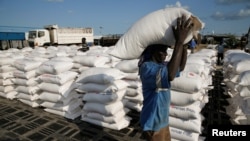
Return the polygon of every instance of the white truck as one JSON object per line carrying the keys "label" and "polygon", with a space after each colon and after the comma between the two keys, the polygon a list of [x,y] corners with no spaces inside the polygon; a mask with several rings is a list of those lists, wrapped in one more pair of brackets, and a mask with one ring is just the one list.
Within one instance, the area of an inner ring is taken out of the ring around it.
{"label": "white truck", "polygon": [[94,37],[93,28],[88,27],[86,28],[75,28],[67,27],[61,28],[63,27],[58,27],[58,25],[48,25],[43,27],[45,28],[43,29],[37,29],[29,31],[29,35],[28,40],[29,44],[31,47],[44,46],[48,46],[67,45],[73,45],[73,44],[77,45],[81,45],[82,43],[82,38],[85,38],[87,44],[93,44],[94,40]]}

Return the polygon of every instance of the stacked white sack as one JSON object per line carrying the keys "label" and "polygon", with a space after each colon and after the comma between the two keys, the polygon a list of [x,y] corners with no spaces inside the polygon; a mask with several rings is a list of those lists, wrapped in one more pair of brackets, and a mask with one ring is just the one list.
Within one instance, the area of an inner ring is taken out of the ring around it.
{"label": "stacked white sack", "polygon": [[[238,85],[236,86],[239,93],[238,95],[242,98],[242,99],[239,104],[239,106],[235,114],[236,114],[236,118],[233,120],[238,124],[242,124],[249,125],[250,123],[250,69],[248,69],[240,74],[238,78],[237,83]],[[248,61],[244,62],[244,66],[248,66],[250,59]]]}
{"label": "stacked white sack", "polygon": [[[212,65],[213,61],[210,60],[217,54],[213,51],[208,50],[204,51],[201,50],[197,52],[189,55],[187,59],[187,63],[185,68],[183,72],[181,72],[180,77],[175,78],[171,83],[171,102],[169,122],[170,122],[170,130],[173,136],[172,139],[197,141],[201,138],[204,138],[200,135],[203,129],[202,124],[204,118],[200,113],[202,109],[208,101],[208,90],[210,89],[209,85],[211,85],[211,73],[213,69]],[[205,55],[204,56],[204,52],[211,52]]]}
{"label": "stacked white sack", "polygon": [[171,83],[171,103],[170,110],[169,123],[170,127],[172,127],[196,134],[201,134],[203,129],[202,126],[203,117],[200,113],[202,109],[207,101],[205,100],[206,98],[205,87],[203,86],[204,82],[204,81],[199,75],[192,72],[181,72],[180,77],[176,78]]}
{"label": "stacked white sack", "polygon": [[38,57],[37,59],[26,57],[25,58],[16,60],[14,63],[14,65],[17,70],[13,72],[15,77],[14,82],[17,87],[16,86],[16,90],[18,93],[17,98],[22,102],[32,107],[38,107],[40,103],[40,102],[38,99],[40,92],[40,88],[38,87],[39,81],[37,77],[38,76],[37,71],[38,67],[42,64],[42,61],[38,61]]}
{"label": "stacked white sack", "polygon": [[230,50],[226,52],[225,53],[225,59],[223,67],[224,72],[224,81],[227,86],[226,94],[230,95],[231,99],[228,100],[230,104],[230,112],[233,114],[229,114],[233,120],[236,124],[243,124],[250,123],[249,120],[249,112],[247,109],[249,108],[248,103],[248,98],[250,97],[249,92],[248,86],[249,88],[248,75],[250,68],[248,64],[250,63],[250,55],[241,50]]}
{"label": "stacked white sack", "polygon": [[123,99],[128,85],[125,81],[121,79],[125,77],[125,74],[119,70],[115,68],[92,67],[82,72],[76,81],[77,83],[82,84],[78,88],[78,90],[84,92],[83,98],[84,104],[82,111],[82,116],[81,120],[100,126],[116,130],[122,129],[128,126],[130,122],[130,118],[126,115],[129,110],[124,106],[127,101]]}
{"label": "stacked white sack", "polygon": [[77,74],[76,72],[70,71],[73,66],[73,62],[67,61],[58,60],[58,57],[55,57],[41,64],[38,70],[40,74],[39,79],[42,81],[39,85],[39,87],[42,91],[38,98],[43,101],[40,105],[44,107],[45,107],[45,111],[65,117],[69,119],[74,119],[80,116],[81,114],[81,106],[83,105],[81,100],[79,99],[78,95],[75,90],[77,87],[77,83],[76,85],[75,81]]}
{"label": "stacked white sack", "polygon": [[228,94],[232,97],[238,93],[236,87],[236,82],[240,73],[249,69],[249,65],[245,65],[244,62],[245,61],[250,60],[250,55],[242,50],[229,50],[225,52],[225,54],[223,68],[224,81],[228,87]]}
{"label": "stacked white sack", "polygon": [[105,53],[106,48],[102,48],[98,46],[94,46],[89,48],[91,49],[85,52],[81,52],[77,53],[77,55],[73,57],[74,63],[73,61],[74,65],[73,68],[76,69],[78,69],[78,72],[79,74],[83,71],[93,67],[105,67],[110,68],[111,66],[110,64],[111,60],[109,55]]}
{"label": "stacked white sack", "polygon": [[250,70],[250,69],[248,64],[250,59],[250,55],[242,50],[229,50],[225,52],[225,53],[223,69],[224,81],[227,87],[225,94],[227,94],[232,97],[228,100],[230,104],[229,107],[230,111],[227,111],[232,119],[236,124],[244,124],[247,120],[246,116],[245,115],[242,110],[243,107],[244,110],[244,105],[242,108],[242,106],[244,103],[244,99],[246,99],[247,95],[245,95],[247,91],[246,86],[240,85],[239,84],[242,80],[246,73],[243,73],[249,70]]}
{"label": "stacked white sack", "polygon": [[122,79],[128,83],[128,88],[127,86],[126,93],[124,99],[127,99],[128,101],[125,106],[130,109],[135,110],[139,112],[141,111],[143,102],[142,88],[142,84],[138,73],[138,63],[139,59],[133,59],[129,60],[123,60],[117,63],[114,67],[125,73],[126,73],[126,77],[125,77]]}
{"label": "stacked white sack", "polygon": [[[16,90],[16,86],[14,82],[14,77],[13,73],[16,69],[13,65],[15,60],[18,59],[23,58],[24,56],[19,54],[15,51],[16,52],[11,52],[14,50],[9,50],[7,51],[1,51],[0,54],[0,96],[9,99],[15,99],[17,94]],[[13,55],[14,53],[15,55],[15,56]]]}

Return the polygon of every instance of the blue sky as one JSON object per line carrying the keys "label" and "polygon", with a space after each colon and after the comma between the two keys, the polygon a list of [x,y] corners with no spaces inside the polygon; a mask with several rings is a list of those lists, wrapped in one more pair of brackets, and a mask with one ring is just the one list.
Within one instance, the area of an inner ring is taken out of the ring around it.
{"label": "blue sky", "polygon": [[196,16],[198,16],[205,24],[205,28],[200,32],[204,34],[220,34],[229,33],[237,35],[241,35],[247,33],[248,29],[250,26],[250,0],[171,0],[0,0],[0,31],[27,31],[31,28],[36,27],[41,28],[45,25],[53,24],[57,24],[61,27],[90,27],[94,28],[94,35],[121,34],[125,33],[135,22],[144,16],[156,10],[171,6],[181,6],[186,8]]}

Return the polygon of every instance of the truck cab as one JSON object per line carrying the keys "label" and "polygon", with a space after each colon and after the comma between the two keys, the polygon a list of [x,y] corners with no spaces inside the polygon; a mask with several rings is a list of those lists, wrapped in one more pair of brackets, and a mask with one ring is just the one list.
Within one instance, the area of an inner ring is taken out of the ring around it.
{"label": "truck cab", "polygon": [[45,29],[39,29],[35,30],[29,31],[28,42],[29,42],[29,46],[34,47],[48,45],[50,44],[50,38],[49,31]]}

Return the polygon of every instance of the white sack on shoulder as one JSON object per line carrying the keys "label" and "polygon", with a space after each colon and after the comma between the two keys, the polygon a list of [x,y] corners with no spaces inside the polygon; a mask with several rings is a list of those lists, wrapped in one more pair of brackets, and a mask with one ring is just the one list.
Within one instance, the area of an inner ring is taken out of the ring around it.
{"label": "white sack on shoulder", "polygon": [[127,32],[119,39],[114,48],[110,53],[110,55],[120,58],[125,59],[138,59],[138,58],[146,47],[151,44],[155,44],[157,43],[162,44],[166,44],[170,46],[174,45],[175,41],[175,39],[172,30],[172,26],[175,26],[177,18],[182,16],[183,15],[187,16],[185,17],[189,19],[192,15],[192,18],[194,25],[191,32],[189,34],[184,43],[186,43],[192,39],[195,33],[196,34],[204,27],[204,23],[203,23],[196,17],[191,13],[183,8],[177,7],[172,7],[170,8],[166,8],[155,11],[143,17],[133,24]]}

